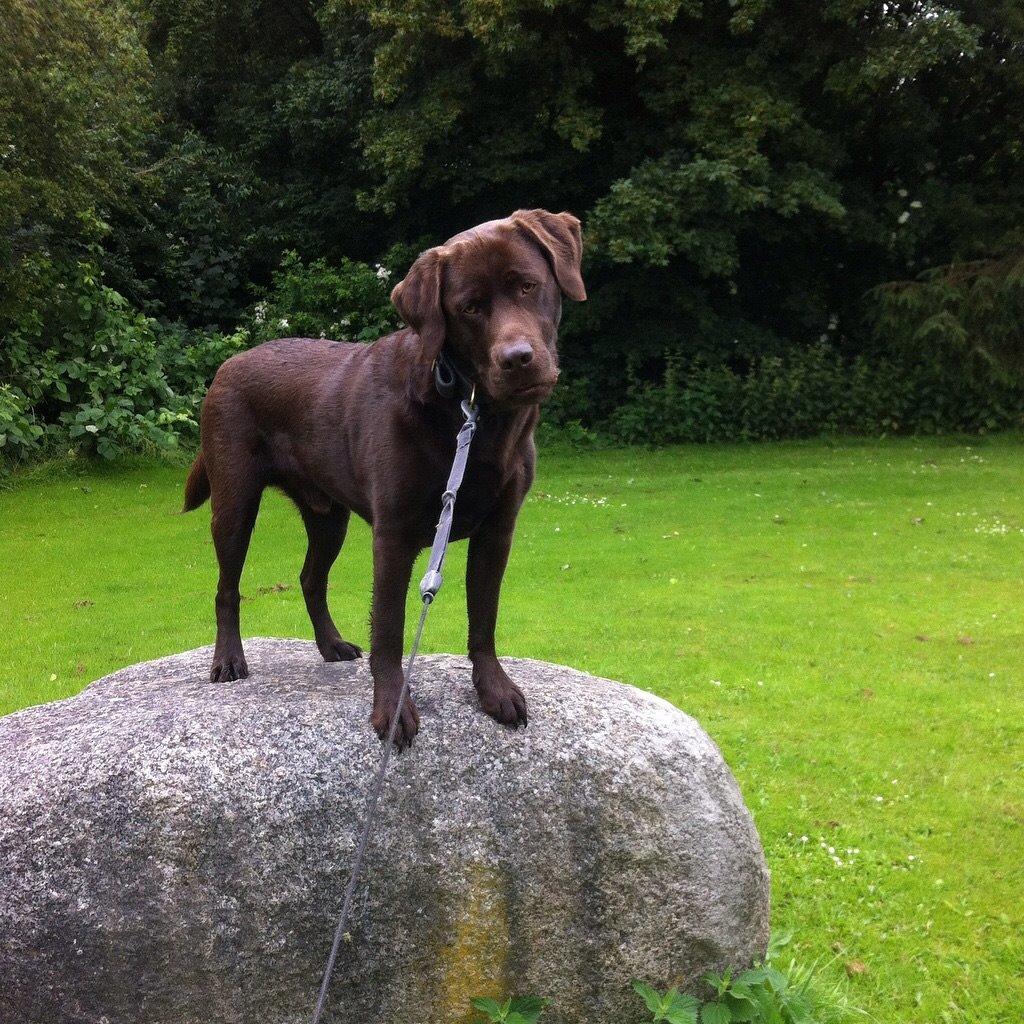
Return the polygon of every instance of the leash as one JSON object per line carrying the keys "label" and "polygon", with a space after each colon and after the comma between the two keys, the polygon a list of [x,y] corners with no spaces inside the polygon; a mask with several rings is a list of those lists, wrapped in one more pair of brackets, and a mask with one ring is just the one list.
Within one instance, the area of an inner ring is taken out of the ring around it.
{"label": "leash", "polygon": [[457,494],[465,472],[471,442],[477,426],[478,410],[473,386],[469,399],[460,403],[465,420],[457,435],[456,451],[442,499],[442,507],[426,571],[420,584],[422,607],[413,643],[407,663],[402,685],[378,770],[369,794],[362,832],[356,850],[329,956],[324,971],[311,1024],[319,1024],[326,1001],[332,975],[342,942],[352,940],[347,928],[357,884],[375,817],[398,725],[411,680],[413,666],[417,656],[429,608],[443,584],[442,568],[450,537]]}

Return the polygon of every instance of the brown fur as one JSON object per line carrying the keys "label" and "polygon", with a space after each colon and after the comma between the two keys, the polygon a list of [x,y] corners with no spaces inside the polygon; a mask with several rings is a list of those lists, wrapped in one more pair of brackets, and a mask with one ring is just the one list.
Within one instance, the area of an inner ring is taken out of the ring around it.
{"label": "brown fur", "polygon": [[[431,542],[461,417],[458,400],[441,398],[434,387],[431,365],[444,345],[477,384],[482,414],[457,504],[452,538],[469,540],[466,586],[473,679],[484,711],[511,727],[527,724],[526,700],[498,663],[494,640],[499,594],[518,511],[534,477],[534,435],[541,404],[559,376],[556,343],[562,293],[579,302],[586,297],[579,269],[583,245],[577,218],[533,209],[478,226],[421,255],[391,296],[408,327],[368,345],[304,339],[275,340],[228,359],[218,372],[202,407],[201,450],[185,484],[185,512],[213,497],[212,530],[220,571],[216,602],[217,638],[210,679],[216,682],[245,677],[247,670],[239,630],[239,579],[264,488],[279,487],[296,503],[305,524],[309,545],[300,578],[317,645],[326,661],[349,660],[362,652],[336,629],[327,606],[327,575],[342,546],[351,511],[372,525],[374,566],[370,663],[374,681],[373,725],[383,738],[388,732],[401,686],[405,602],[415,556]],[[404,706],[396,742],[407,746],[418,729],[418,714],[411,698]]]}

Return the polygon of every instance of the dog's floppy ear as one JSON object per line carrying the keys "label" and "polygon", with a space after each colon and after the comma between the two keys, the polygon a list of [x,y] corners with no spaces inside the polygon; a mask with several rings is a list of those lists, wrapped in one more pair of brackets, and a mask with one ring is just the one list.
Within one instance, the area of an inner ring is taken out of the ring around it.
{"label": "dog's floppy ear", "polygon": [[531,236],[547,254],[557,282],[565,295],[575,301],[585,301],[586,293],[581,274],[582,244],[581,224],[578,218],[567,212],[554,214],[542,209],[516,211],[512,216],[511,220]]}
{"label": "dog's floppy ear", "polygon": [[425,251],[418,257],[403,280],[396,285],[391,293],[391,299],[404,322],[414,329],[419,336],[423,347],[425,362],[431,363],[437,358],[445,341],[446,323],[441,300],[441,285],[444,255],[443,250],[439,247]]}

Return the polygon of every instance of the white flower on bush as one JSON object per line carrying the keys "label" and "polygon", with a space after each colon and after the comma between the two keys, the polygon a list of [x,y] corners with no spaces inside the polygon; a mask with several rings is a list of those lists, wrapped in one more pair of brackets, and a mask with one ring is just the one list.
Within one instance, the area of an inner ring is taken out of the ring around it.
{"label": "white flower on bush", "polygon": [[389,280],[392,272],[387,268],[380,264],[376,264],[376,275],[378,279],[385,282]]}
{"label": "white flower on bush", "polygon": [[289,322],[286,318],[282,318],[278,321],[280,330],[287,330],[289,326]]}
{"label": "white flower on bush", "polygon": [[261,324],[266,320],[267,304],[265,301],[257,303],[254,309],[254,319],[256,323]]}
{"label": "white flower on bush", "polygon": [[904,211],[899,215],[898,220],[899,225],[905,224],[909,220],[910,216],[910,211]]}

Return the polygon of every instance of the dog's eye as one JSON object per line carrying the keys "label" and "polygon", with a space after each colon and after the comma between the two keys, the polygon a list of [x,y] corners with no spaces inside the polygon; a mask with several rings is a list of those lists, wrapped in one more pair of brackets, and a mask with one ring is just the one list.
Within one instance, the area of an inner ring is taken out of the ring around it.
{"label": "dog's eye", "polygon": [[479,312],[479,306],[475,303],[469,303],[463,306],[462,311],[466,315],[473,316]]}
{"label": "dog's eye", "polygon": [[530,293],[536,286],[536,282],[524,282],[521,287],[522,294]]}

